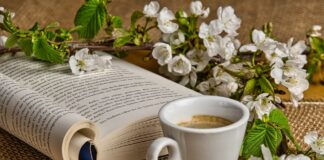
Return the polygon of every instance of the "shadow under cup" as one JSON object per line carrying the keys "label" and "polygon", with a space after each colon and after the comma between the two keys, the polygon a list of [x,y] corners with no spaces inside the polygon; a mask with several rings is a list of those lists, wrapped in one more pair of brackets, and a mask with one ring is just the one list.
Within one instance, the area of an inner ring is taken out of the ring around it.
{"label": "shadow under cup", "polygon": [[[159,115],[164,135],[164,136],[175,140],[178,144],[180,149],[182,160],[233,160],[238,159],[240,149],[244,136],[247,123],[249,116],[249,111],[246,106],[239,102],[228,98],[213,96],[198,96],[196,97],[190,97],[181,99],[168,103],[160,110]],[[223,127],[202,129],[196,128],[190,128],[177,125],[179,122],[190,121],[194,115],[210,115],[224,118],[234,123]]]}

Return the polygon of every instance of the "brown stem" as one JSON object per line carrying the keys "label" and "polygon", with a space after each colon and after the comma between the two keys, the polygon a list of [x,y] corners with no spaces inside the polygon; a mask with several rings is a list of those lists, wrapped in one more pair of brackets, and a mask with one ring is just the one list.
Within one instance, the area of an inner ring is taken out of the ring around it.
{"label": "brown stem", "polygon": [[[71,54],[72,54],[77,50],[79,50],[83,48],[87,48],[91,50],[97,50],[109,52],[118,51],[125,51],[144,50],[151,50],[153,49],[153,45],[152,43],[148,43],[141,46],[130,45],[126,45],[119,48],[114,48],[113,46],[98,44],[94,43],[88,44],[90,43],[86,43],[78,42],[80,43],[72,42],[70,45],[69,49]],[[0,55],[4,54],[5,53],[15,53],[23,50],[20,49],[22,48],[17,47],[9,48],[0,47]]]}

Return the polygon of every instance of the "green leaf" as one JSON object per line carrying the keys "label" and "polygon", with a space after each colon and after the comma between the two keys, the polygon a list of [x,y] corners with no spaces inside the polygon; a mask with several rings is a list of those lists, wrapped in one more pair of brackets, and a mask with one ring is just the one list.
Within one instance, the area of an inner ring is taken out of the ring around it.
{"label": "green leaf", "polygon": [[30,31],[35,31],[40,29],[39,24],[38,22],[34,22],[36,23],[32,26],[33,27],[28,30]]}
{"label": "green leaf", "polygon": [[111,16],[110,22],[111,20],[111,26],[114,28],[122,28],[123,25],[122,20],[120,16]]}
{"label": "green leaf", "polygon": [[128,35],[120,37],[116,39],[115,40],[113,46],[116,48],[118,48],[132,41],[132,36],[128,34]]}
{"label": "green leaf", "polygon": [[292,133],[290,128],[288,119],[283,112],[279,109],[275,109],[273,110],[272,110],[269,116],[269,121],[274,124],[281,128],[284,133],[290,140],[295,145],[296,149],[300,150],[300,146],[299,145],[296,141]]}
{"label": "green leaf", "polygon": [[261,152],[261,144],[263,144],[268,147],[273,154],[276,153],[278,147],[282,139],[282,135],[279,129],[274,128],[267,124],[263,123],[252,127],[247,133],[247,134],[244,140],[242,153],[244,157],[250,157],[251,155],[261,157],[262,153]]}
{"label": "green leaf", "polygon": [[57,22],[52,22],[54,23],[51,23],[45,27],[45,30],[47,30],[59,27],[61,25]]}
{"label": "green leaf", "polygon": [[262,91],[266,93],[268,93],[272,95],[274,94],[274,89],[272,85],[268,79],[263,75],[259,78],[259,79],[258,81]]}
{"label": "green leaf", "polygon": [[16,34],[16,33],[12,34],[8,37],[8,38],[5,43],[5,47],[10,48],[12,48],[17,42],[19,38]]}
{"label": "green leaf", "polygon": [[104,1],[100,0],[88,0],[85,4],[84,3],[78,11],[74,21],[76,27],[77,26],[82,26],[82,28],[78,30],[79,36],[82,38],[90,39],[95,37],[96,35],[105,23],[107,12]]}
{"label": "green leaf", "polygon": [[307,65],[307,72],[308,76],[307,74],[307,79],[310,81],[312,81],[313,74],[316,72],[317,66],[315,63],[309,63],[311,64]]}
{"label": "green leaf", "polygon": [[318,37],[311,37],[310,40],[311,47],[315,50],[316,50],[316,52],[321,54],[324,53],[324,40],[322,38]]}
{"label": "green leaf", "polygon": [[25,38],[24,39],[20,39],[18,40],[18,44],[23,51],[27,56],[31,56],[33,52],[33,44],[31,40],[32,39]]}
{"label": "green leaf", "polygon": [[133,12],[133,13],[131,17],[131,30],[134,30],[136,26],[136,22],[141,18],[144,16],[144,12],[143,14],[141,11],[137,11]]}
{"label": "green leaf", "polygon": [[39,37],[41,38],[35,37],[34,36],[33,43],[33,49],[34,53],[33,56],[38,59],[51,62],[54,63],[64,63],[64,54],[61,52],[54,49],[47,41],[45,37]]}
{"label": "green leaf", "polygon": [[244,88],[243,95],[243,96],[252,94],[255,88],[257,81],[256,79],[251,79],[249,80],[248,80]]}
{"label": "green leaf", "polygon": [[283,129],[288,129],[288,130],[290,129],[288,119],[283,112],[279,109],[273,109],[270,114],[269,117],[269,121],[275,124],[279,127]]}

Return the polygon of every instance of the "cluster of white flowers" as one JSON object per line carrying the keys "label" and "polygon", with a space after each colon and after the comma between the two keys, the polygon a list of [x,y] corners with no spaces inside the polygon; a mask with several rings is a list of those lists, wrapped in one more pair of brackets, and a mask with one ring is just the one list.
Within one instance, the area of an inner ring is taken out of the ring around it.
{"label": "cluster of white flowers", "polygon": [[[306,46],[304,41],[299,41],[293,45],[293,38],[290,39],[287,44],[276,41],[266,36],[265,32],[254,29],[252,33],[252,38],[253,44],[243,45],[240,49],[241,52],[255,52],[259,50],[264,52],[266,58],[272,66],[272,69],[270,74],[277,84],[281,84],[288,88],[291,96],[291,100],[294,106],[298,107],[298,101],[303,98],[303,92],[308,89],[309,83],[307,79],[306,80],[307,75],[306,70],[302,68],[307,62],[306,55],[302,55],[307,46]],[[283,59],[287,59],[284,62]]]}
{"label": "cluster of white flowers", "polygon": [[98,71],[102,71],[111,67],[111,61],[112,57],[109,55],[105,54],[102,52],[96,51],[96,54],[89,54],[89,50],[87,47],[76,52],[75,55],[71,56],[69,60],[70,69],[71,69],[73,74],[77,75],[81,75],[87,73]]}
{"label": "cluster of white flowers", "polygon": [[[254,109],[257,116],[257,118],[262,119],[263,117],[263,115],[268,115],[270,114],[272,110],[276,108],[276,105],[273,103],[280,103],[281,101],[279,97],[275,96],[275,98],[267,93],[263,93],[259,95],[254,99],[253,96],[249,95],[243,97],[241,101],[242,101],[242,103],[246,105],[252,113]],[[251,113],[250,119],[252,120],[254,118],[254,114],[252,114]]]}
{"label": "cluster of white flowers", "polygon": [[[239,41],[234,37],[238,35],[239,34],[235,31],[240,27],[241,21],[234,13],[234,9],[229,6],[224,8],[220,7],[219,7],[217,12],[218,18],[219,19],[212,20],[208,26],[205,22],[200,25],[199,32],[199,36],[202,40],[203,38],[204,45],[207,49],[208,55],[211,57],[218,55],[220,56],[226,60],[230,60],[237,53],[237,49],[240,45]],[[227,34],[224,38],[223,36],[222,38],[221,33],[226,32]]]}
{"label": "cluster of white flowers", "polygon": [[230,97],[232,94],[236,92],[239,86],[236,79],[228,73],[224,71],[221,67],[217,66],[215,66],[212,71],[213,75],[214,76],[206,81],[204,81],[197,85],[197,89],[201,92],[205,94],[213,95],[217,95],[226,97]]}
{"label": "cluster of white flowers", "polygon": [[[157,1],[153,1],[144,7],[143,13],[148,17],[157,17],[158,26],[162,33],[162,38],[165,43],[159,42],[155,44],[152,53],[153,58],[155,58],[162,67],[167,66],[168,72],[175,76],[182,77],[180,84],[185,85],[189,84],[193,88],[197,86],[197,89],[203,93],[226,96],[228,97],[235,93],[239,85],[236,81],[236,79],[218,67],[213,68],[214,76],[208,80],[197,85],[197,72],[203,71],[210,61],[213,58],[218,55],[228,61],[236,54],[241,42],[234,38],[239,34],[235,31],[240,27],[241,21],[234,13],[234,9],[231,7],[219,8],[217,12],[218,18],[212,21],[209,25],[202,23],[199,29],[199,36],[203,41],[207,51],[201,50],[195,48],[184,54],[179,54],[173,57],[174,53],[171,47],[180,45],[186,41],[184,33],[179,28],[178,24],[172,21],[175,20],[175,16],[173,12],[165,7],[159,12],[159,5]],[[210,12],[210,8],[205,8],[200,1],[195,1],[190,3],[190,11],[195,17],[207,18]],[[187,13],[182,12],[183,17],[188,17]],[[227,33],[225,37],[221,36],[223,32]],[[228,62],[222,65],[227,66]]]}
{"label": "cluster of white flowers", "polygon": [[[318,136],[318,132],[314,131],[307,133],[304,137],[304,142],[309,145],[314,152],[322,156],[324,155],[324,137],[320,137]],[[280,160],[311,160],[311,158],[305,155],[301,154],[296,155],[292,154],[287,156],[287,155],[284,154],[279,157]],[[262,144],[261,147],[261,149],[263,157],[264,160],[273,160],[273,158],[271,152],[269,148]],[[258,157],[251,156],[249,159],[250,160],[262,160],[262,158]]]}

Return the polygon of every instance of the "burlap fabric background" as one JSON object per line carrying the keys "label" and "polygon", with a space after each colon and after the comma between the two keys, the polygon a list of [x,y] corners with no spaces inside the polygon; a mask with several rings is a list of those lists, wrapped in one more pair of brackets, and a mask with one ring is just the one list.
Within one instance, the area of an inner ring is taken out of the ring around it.
{"label": "burlap fabric background", "polygon": [[[220,6],[225,6],[230,5],[234,7],[237,15],[242,19],[242,26],[239,32],[239,39],[243,42],[248,42],[250,29],[254,27],[259,27],[266,22],[271,21],[274,25],[274,33],[279,40],[285,41],[292,36],[296,39],[305,39],[305,33],[312,25],[317,24],[324,26],[324,0],[208,0],[204,0],[204,5],[211,7],[211,12],[209,20],[216,17],[216,9]],[[72,27],[75,14],[77,10],[85,0],[0,0],[0,5],[17,13],[14,20],[21,28],[30,28],[36,20],[42,25],[55,21],[59,21],[62,27]],[[317,98],[304,103],[297,109],[288,106],[285,111],[289,118],[294,134],[301,143],[303,135],[308,131],[315,130],[319,131],[323,136],[324,132],[324,102],[320,102],[319,98],[324,98],[323,87],[313,85],[310,90],[306,92],[306,99],[313,98]],[[46,159],[48,158],[0,128],[0,160],[13,160],[24,159],[28,160],[39,159]],[[109,7],[109,13],[121,16],[125,22],[125,26],[128,26],[132,11],[137,10],[142,10],[144,4],[148,3],[148,0],[114,0]],[[161,0],[160,4],[174,10],[181,8],[188,11],[190,0]],[[133,56],[127,59],[134,63]],[[147,69],[153,69],[150,65]]]}

